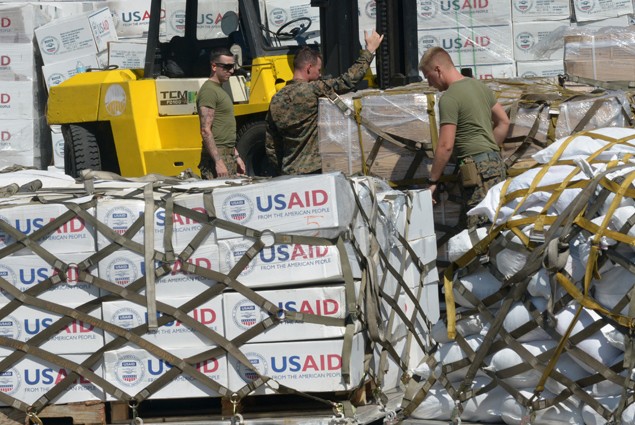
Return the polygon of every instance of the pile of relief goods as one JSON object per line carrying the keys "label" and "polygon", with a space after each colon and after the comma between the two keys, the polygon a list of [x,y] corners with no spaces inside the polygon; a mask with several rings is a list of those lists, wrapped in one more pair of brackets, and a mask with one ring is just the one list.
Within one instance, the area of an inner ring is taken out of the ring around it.
{"label": "pile of relief goods", "polygon": [[448,244],[452,265],[445,271],[444,284],[448,317],[434,324],[432,334],[438,345],[417,368],[403,400],[404,415],[416,418],[492,422],[544,424],[576,424],[635,423],[634,387],[635,343],[631,336],[635,323],[635,173],[635,129],[615,127],[585,131],[560,139],[532,156],[538,166],[495,186],[481,203],[468,213],[487,215],[494,225],[457,235]]}
{"label": "pile of relief goods", "polygon": [[348,178],[339,173],[258,181],[243,179],[217,181],[181,180],[152,176],[128,181],[106,173],[89,172],[80,184],[65,175],[28,170],[0,175],[0,289],[1,404],[37,413],[48,404],[91,400],[140,402],[149,398],[231,397],[235,403],[252,394],[327,393],[355,391],[371,381],[381,393],[398,388],[431,348],[430,326],[439,319],[438,280],[431,196],[428,190],[395,191],[380,179],[368,177]]}

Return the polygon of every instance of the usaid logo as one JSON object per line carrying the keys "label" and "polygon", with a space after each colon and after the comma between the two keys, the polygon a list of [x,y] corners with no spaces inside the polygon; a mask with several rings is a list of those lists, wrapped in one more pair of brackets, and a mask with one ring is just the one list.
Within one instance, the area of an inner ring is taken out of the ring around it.
{"label": "usaid logo", "polygon": [[516,37],[516,45],[520,50],[527,51],[534,47],[535,43],[535,38],[533,34],[528,32],[521,32]]}
{"label": "usaid logo", "polygon": [[434,18],[437,14],[437,6],[433,0],[418,0],[417,5],[417,11],[418,17],[422,19],[427,20]]}
{"label": "usaid logo", "polygon": [[[14,270],[2,264],[0,264],[0,278],[1,278],[10,283],[15,286],[18,282],[17,275]],[[4,293],[6,292],[4,290],[0,290],[3,294]]]}
{"label": "usaid logo", "polygon": [[532,9],[533,7],[533,0],[515,0],[513,3],[514,8],[520,12],[525,13]]}
{"label": "usaid logo", "polygon": [[125,287],[140,277],[141,275],[137,266],[133,261],[125,257],[118,257],[111,261],[107,266],[106,277],[109,281],[119,286]]}
{"label": "usaid logo", "polygon": [[285,24],[288,20],[288,15],[286,11],[284,9],[280,8],[273,8],[269,14],[269,21],[275,25],[277,26],[281,26]]}
{"label": "usaid logo", "polygon": [[117,363],[115,365],[115,377],[118,382],[125,386],[130,387],[134,386],[143,380],[146,372],[142,362],[136,355],[128,354],[130,355],[125,355],[118,359]]}
{"label": "usaid logo", "polygon": [[225,219],[239,223],[244,223],[250,220],[254,210],[252,202],[247,196],[240,194],[236,194],[228,197],[224,202],[222,208],[222,212]]}
{"label": "usaid logo", "polygon": [[0,321],[0,335],[3,337],[19,340],[22,333],[22,329],[19,321],[15,317],[11,316],[7,316]]}
{"label": "usaid logo", "polygon": [[[13,242],[13,238],[7,233],[0,228],[0,244],[8,245]],[[0,221],[2,221],[6,224],[10,226],[10,222],[8,218],[6,216],[0,215]]]}
{"label": "usaid logo", "polygon": [[135,213],[127,207],[119,206],[109,209],[105,215],[105,224],[118,234],[123,235],[129,228],[133,224],[137,217]]}
{"label": "usaid logo", "polygon": [[124,329],[132,329],[145,323],[142,318],[140,314],[134,310],[130,308],[122,308],[115,311],[110,318],[110,322]]}
{"label": "usaid logo", "polygon": [[10,395],[16,393],[19,389],[21,385],[22,380],[20,375],[17,369],[12,368],[9,370],[0,372],[0,390],[2,393]]}
{"label": "usaid logo", "polygon": [[365,12],[366,16],[370,18],[376,18],[376,2],[375,0],[371,0],[366,3]]}
{"label": "usaid logo", "polygon": [[61,84],[66,79],[64,75],[60,73],[53,73],[48,77],[47,82],[48,86],[51,87]]}
{"label": "usaid logo", "polygon": [[113,116],[118,116],[122,115],[125,111],[126,107],[127,99],[125,91],[121,85],[114,84],[107,88],[106,94],[104,100],[106,109],[109,114]]}
{"label": "usaid logo", "polygon": [[539,76],[535,73],[536,72],[531,71],[527,71],[521,75],[521,77],[526,78],[534,78]]}
{"label": "usaid logo", "polygon": [[56,155],[60,157],[63,157],[64,155],[64,140],[65,139],[61,138],[55,142],[54,145],[54,150]]}
{"label": "usaid logo", "polygon": [[169,20],[171,28],[178,33],[183,33],[185,29],[185,10],[178,10],[171,15]]}
{"label": "usaid logo", "polygon": [[419,49],[420,52],[424,52],[428,49],[432,47],[439,46],[440,44],[439,39],[433,36],[429,35],[425,35],[421,37],[420,37],[418,41]]}
{"label": "usaid logo", "polygon": [[259,376],[258,374],[263,375],[267,375],[269,367],[267,361],[261,354],[250,352],[245,354],[245,356],[257,371],[257,373],[254,370],[250,369],[243,364],[239,363],[237,371],[242,379],[247,382],[256,380]]}
{"label": "usaid logo", "polygon": [[574,3],[575,9],[581,12],[587,13],[592,12],[595,8],[595,0],[574,0]]}
{"label": "usaid logo", "polygon": [[52,55],[56,54],[59,50],[61,44],[59,40],[53,36],[48,36],[42,39],[41,46],[41,50],[46,54]]}
{"label": "usaid logo", "polygon": [[244,330],[251,328],[262,320],[264,315],[261,309],[255,304],[247,299],[242,300],[233,307],[232,315],[235,325]]}
{"label": "usaid logo", "polygon": [[[225,258],[225,264],[228,270],[231,270],[234,266],[244,255],[250,247],[250,245],[241,243],[231,244]],[[241,271],[240,276],[245,276],[249,274],[254,270],[256,263],[258,257],[256,257]]]}

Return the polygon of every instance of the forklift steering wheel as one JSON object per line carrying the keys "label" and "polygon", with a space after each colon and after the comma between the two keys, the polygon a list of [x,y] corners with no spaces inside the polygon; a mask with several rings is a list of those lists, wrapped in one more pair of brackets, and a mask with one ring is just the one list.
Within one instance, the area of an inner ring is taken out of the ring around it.
{"label": "forklift steering wheel", "polygon": [[[292,20],[281,26],[275,33],[277,38],[281,40],[289,40],[294,39],[300,35],[304,34],[311,26],[312,20],[308,17],[301,17]],[[288,32],[284,30],[293,24],[298,23],[299,22],[307,22],[306,27],[302,24],[291,29]]]}

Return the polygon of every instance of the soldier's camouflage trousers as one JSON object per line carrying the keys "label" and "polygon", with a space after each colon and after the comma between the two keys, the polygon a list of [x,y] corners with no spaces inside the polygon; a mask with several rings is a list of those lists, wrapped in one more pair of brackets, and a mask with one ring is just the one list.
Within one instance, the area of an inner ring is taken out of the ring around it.
{"label": "soldier's camouflage trousers", "polygon": [[473,228],[485,225],[488,221],[487,217],[479,216],[466,216],[467,211],[475,206],[484,199],[486,194],[489,189],[498,183],[503,181],[507,178],[506,166],[498,152],[487,152],[470,157],[474,160],[481,181],[479,185],[471,187],[461,187],[463,200],[462,211],[460,216],[463,225],[469,228]]}

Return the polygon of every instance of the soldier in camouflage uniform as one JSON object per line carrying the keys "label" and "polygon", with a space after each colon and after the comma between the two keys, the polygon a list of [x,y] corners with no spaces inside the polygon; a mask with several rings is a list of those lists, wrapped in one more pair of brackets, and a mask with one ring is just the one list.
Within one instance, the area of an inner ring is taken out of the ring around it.
{"label": "soldier in camouflage uniform", "polygon": [[486,223],[486,218],[475,216],[466,217],[466,212],[480,202],[493,185],[506,179],[506,168],[500,153],[509,128],[509,119],[504,109],[496,100],[494,93],[486,85],[475,79],[463,76],[455,66],[449,54],[441,47],[432,47],[424,53],[418,66],[430,85],[444,92],[439,101],[440,123],[439,139],[429,177],[430,190],[434,193],[445,168],[453,154],[459,162],[463,201],[462,221],[470,229]]}
{"label": "soldier in camouflage uniform", "polygon": [[322,57],[318,52],[308,47],[301,48],[294,58],[294,78],[272,98],[267,116],[266,149],[268,158],[282,175],[295,174],[312,174],[321,172],[321,164],[317,136],[318,101],[320,97],[328,96],[332,93],[342,94],[351,91],[364,77],[369,68],[375,52],[383,39],[375,30],[369,34],[365,32],[365,40],[366,48],[347,72],[336,78],[321,80]]}

